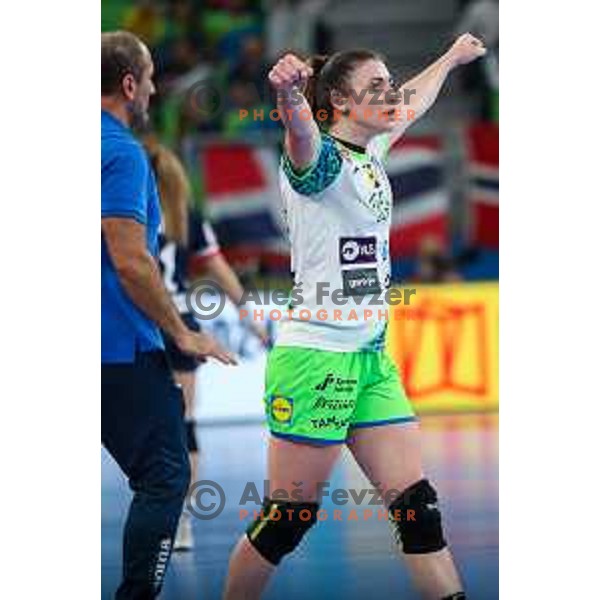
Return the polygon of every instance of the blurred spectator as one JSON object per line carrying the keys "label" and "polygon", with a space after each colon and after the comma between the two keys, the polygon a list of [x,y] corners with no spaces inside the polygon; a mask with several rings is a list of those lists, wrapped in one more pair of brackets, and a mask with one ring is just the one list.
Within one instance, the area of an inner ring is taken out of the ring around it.
{"label": "blurred spectator", "polygon": [[207,43],[216,49],[218,57],[227,62],[230,66],[236,63],[240,56],[245,38],[249,36],[262,35],[262,24],[259,12],[254,8],[249,0],[212,0],[207,2],[208,6],[203,14],[203,30]]}
{"label": "blurred spectator", "polygon": [[123,28],[139,37],[150,47],[157,45],[163,38],[165,34],[166,21],[163,13],[162,6],[154,0],[137,0],[134,5],[126,11],[123,23]]}
{"label": "blurred spectator", "polygon": [[461,19],[458,29],[458,34],[469,32],[478,37],[482,38],[488,49],[497,50],[499,43],[499,5],[498,0],[475,0],[466,6]]}
{"label": "blurred spectator", "polygon": [[200,25],[199,13],[192,0],[169,0],[167,6],[164,36],[157,48],[160,76],[168,79],[185,74],[197,64],[201,55],[206,53],[203,47],[203,38]]}
{"label": "blurred spectator", "polygon": [[[259,139],[262,132],[266,130],[276,130],[280,127],[278,123],[270,119],[269,112],[273,107],[262,102],[256,88],[252,83],[241,80],[233,80],[229,85],[228,108],[224,116],[223,126],[223,133],[228,137],[235,137],[243,135],[246,140],[253,136]],[[239,111],[247,111],[242,115]]]}
{"label": "blurred spectator", "polygon": [[456,32],[460,34],[469,32],[481,38],[489,51],[483,60],[469,65],[465,71],[465,80],[468,90],[481,93],[482,102],[479,112],[484,119],[498,121],[499,66],[499,7],[498,0],[474,0],[465,7]]}
{"label": "blurred spectator", "polygon": [[[315,24],[324,6],[331,0],[288,0],[281,2],[273,0],[134,0],[121,26],[136,33],[148,43],[154,55],[157,67],[156,81],[158,93],[154,100],[153,121],[163,140],[174,147],[178,146],[187,133],[221,133],[229,137],[247,136],[271,130],[279,132],[279,124],[268,117],[274,106],[267,80],[269,66],[265,45],[265,16],[269,15],[277,30],[277,20],[286,23],[275,43],[289,47],[293,46],[307,55],[314,52]],[[220,91],[220,106],[213,110],[196,97],[202,82],[209,80],[214,89]],[[240,118],[240,110],[248,111],[248,116]]]}
{"label": "blurred spectator", "polygon": [[256,90],[261,102],[267,101],[268,95],[268,87],[267,78],[269,67],[264,59],[264,46],[260,37],[254,36],[247,37],[243,44],[243,52],[239,60],[230,71],[230,81],[237,81],[251,84]]}
{"label": "blurred spectator", "polygon": [[267,57],[271,62],[277,59],[284,50],[293,50],[302,55],[308,56],[320,52],[316,38],[318,29],[319,19],[330,0],[263,0],[264,9],[267,16],[266,32],[267,46]]}
{"label": "blurred spectator", "polygon": [[453,282],[460,281],[462,278],[453,259],[448,254],[444,252],[438,240],[434,238],[425,238],[420,246],[417,264],[417,270],[415,279],[420,283],[430,283]]}

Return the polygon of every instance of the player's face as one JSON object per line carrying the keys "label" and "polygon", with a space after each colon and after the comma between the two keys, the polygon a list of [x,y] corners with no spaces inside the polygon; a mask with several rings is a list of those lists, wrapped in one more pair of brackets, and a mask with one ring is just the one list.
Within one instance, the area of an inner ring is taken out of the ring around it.
{"label": "player's face", "polygon": [[153,81],[154,71],[154,66],[149,52],[144,45],[145,63],[141,77],[134,87],[132,95],[129,104],[130,113],[133,127],[142,128],[147,124],[149,119],[148,110],[151,96],[156,92]]}
{"label": "player's face", "polygon": [[369,60],[358,65],[353,72],[350,83],[351,92],[347,101],[347,107],[350,111],[349,117],[366,129],[379,133],[391,130],[397,124],[397,111],[401,108],[393,79],[384,63],[377,60]]}

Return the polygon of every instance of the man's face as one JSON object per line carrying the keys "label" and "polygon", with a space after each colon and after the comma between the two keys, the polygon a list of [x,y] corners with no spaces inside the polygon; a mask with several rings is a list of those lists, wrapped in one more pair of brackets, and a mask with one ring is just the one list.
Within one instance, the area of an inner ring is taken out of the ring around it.
{"label": "man's face", "polygon": [[156,91],[153,81],[154,71],[154,65],[150,53],[144,45],[144,66],[140,80],[134,83],[128,96],[128,107],[130,115],[132,128],[144,128],[147,124],[149,120],[149,114],[148,114],[150,98]]}

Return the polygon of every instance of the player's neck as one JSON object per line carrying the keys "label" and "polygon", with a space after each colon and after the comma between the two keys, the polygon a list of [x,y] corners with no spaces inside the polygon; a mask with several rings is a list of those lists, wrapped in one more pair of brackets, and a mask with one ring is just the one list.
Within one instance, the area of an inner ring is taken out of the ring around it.
{"label": "player's neck", "polygon": [[329,133],[334,137],[360,147],[365,148],[373,137],[373,132],[364,130],[352,120],[343,118],[331,126]]}
{"label": "player's neck", "polygon": [[129,127],[131,126],[129,113],[123,103],[111,97],[101,97],[101,109],[110,114],[116,119],[121,122],[124,126]]}

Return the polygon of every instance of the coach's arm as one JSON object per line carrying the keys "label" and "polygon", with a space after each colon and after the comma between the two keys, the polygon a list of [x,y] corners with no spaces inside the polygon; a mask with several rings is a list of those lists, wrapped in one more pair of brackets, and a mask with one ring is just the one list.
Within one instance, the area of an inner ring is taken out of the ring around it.
{"label": "coach's arm", "polygon": [[146,227],[134,219],[117,217],[102,217],[102,232],[110,257],[122,286],[134,303],[152,320],[172,337],[182,352],[199,357],[211,356],[226,364],[235,364],[235,360],[231,354],[225,350],[209,335],[190,331],[182,320],[163,283],[157,262],[146,247]]}

